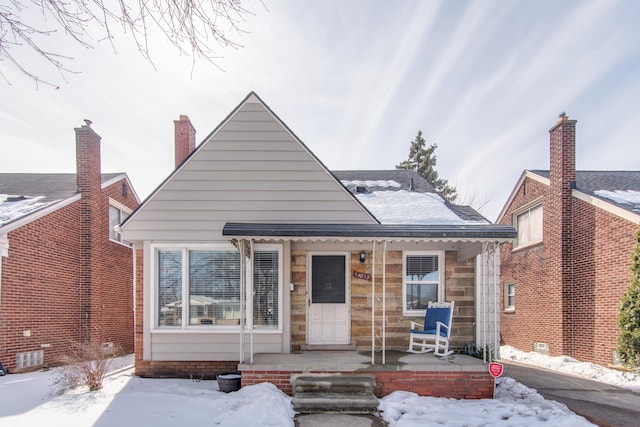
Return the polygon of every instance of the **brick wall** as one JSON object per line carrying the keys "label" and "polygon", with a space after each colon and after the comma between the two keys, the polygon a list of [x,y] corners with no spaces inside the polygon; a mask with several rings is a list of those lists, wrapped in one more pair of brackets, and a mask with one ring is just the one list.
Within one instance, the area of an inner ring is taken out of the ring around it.
{"label": "brick wall", "polygon": [[109,240],[109,197],[133,210],[138,206],[133,190],[124,178],[103,190],[101,186],[100,165],[100,138],[88,125],[76,129],[77,183],[82,193],[81,199],[14,230],[8,233],[9,256],[2,258],[2,286],[0,300],[0,359],[10,370],[16,367],[16,353],[44,350],[44,364],[55,365],[61,356],[69,350],[74,342],[92,341],[97,343],[112,342],[127,352],[133,351],[133,271],[132,248]]}
{"label": "brick wall", "polygon": [[[0,318],[0,359],[7,368],[15,369],[17,353],[44,350],[45,364],[52,364],[70,348],[71,342],[77,341],[80,318],[79,291],[79,263],[80,243],[77,228],[80,216],[76,202],[8,233],[9,245],[9,257],[2,257],[2,288]],[[23,335],[29,330],[30,336]]]}
{"label": "brick wall", "polygon": [[[550,154],[551,158],[550,187],[526,177],[521,186],[515,190],[514,197],[502,220],[501,224],[512,224],[513,213],[526,206],[538,201],[543,202],[543,243],[514,250],[510,243],[501,245],[501,342],[525,351],[533,351],[534,342],[548,343],[550,356],[569,355],[581,360],[607,365],[612,362],[612,354],[616,350],[618,333],[617,322],[619,303],[630,282],[630,259],[637,225],[572,196],[572,183],[575,179],[575,121],[564,119],[551,129]],[[504,293],[506,284],[516,284],[515,312],[504,312]]]}
{"label": "brick wall", "polygon": [[[395,391],[401,390],[418,393],[418,395],[460,399],[474,399],[493,398],[494,388],[494,380],[488,372],[434,372],[412,371],[387,371],[383,372],[366,372],[376,377],[375,394],[379,399]],[[292,386],[291,379],[297,375],[304,374],[313,374],[313,372],[265,371],[242,370],[242,387],[267,382],[274,384],[286,394],[292,395]],[[349,371],[336,374],[351,375]]]}

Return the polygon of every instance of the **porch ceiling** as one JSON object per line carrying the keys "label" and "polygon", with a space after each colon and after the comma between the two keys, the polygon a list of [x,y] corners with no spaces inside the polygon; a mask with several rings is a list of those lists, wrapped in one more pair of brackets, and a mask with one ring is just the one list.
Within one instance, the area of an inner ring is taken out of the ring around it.
{"label": "porch ceiling", "polygon": [[500,224],[430,225],[371,224],[320,224],[298,223],[241,223],[227,222],[224,227],[222,234],[227,237],[235,237],[264,240],[288,240],[303,241],[328,240],[351,241],[445,241],[468,242],[506,242],[516,238],[516,231],[514,227]]}

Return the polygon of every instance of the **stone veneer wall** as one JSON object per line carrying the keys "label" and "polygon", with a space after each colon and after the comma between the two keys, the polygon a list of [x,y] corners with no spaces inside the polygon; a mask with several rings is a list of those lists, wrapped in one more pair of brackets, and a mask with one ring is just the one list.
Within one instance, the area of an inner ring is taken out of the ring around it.
{"label": "stone veneer wall", "polygon": [[[455,302],[455,308],[452,333],[452,347],[457,350],[462,350],[466,344],[475,343],[475,269],[473,259],[461,262],[457,258],[457,252],[449,251],[445,253],[445,300]],[[382,346],[382,310],[383,294],[382,290],[383,276],[381,267],[382,261],[382,251],[376,253],[376,269],[374,278],[376,290],[374,298],[371,291],[372,281],[350,277],[351,285],[351,341],[358,350],[371,349],[371,324],[372,302],[375,302],[375,321],[376,349]],[[410,321],[422,321],[423,317],[405,317],[402,312],[402,250],[393,250],[386,253],[386,349],[404,350],[408,348]],[[297,352],[306,341],[306,250],[294,250],[291,255],[293,291],[291,295],[292,350]],[[373,274],[372,257],[371,251],[364,251],[368,254],[363,268],[366,273]],[[358,251],[351,251],[351,264],[354,269],[360,267]]]}

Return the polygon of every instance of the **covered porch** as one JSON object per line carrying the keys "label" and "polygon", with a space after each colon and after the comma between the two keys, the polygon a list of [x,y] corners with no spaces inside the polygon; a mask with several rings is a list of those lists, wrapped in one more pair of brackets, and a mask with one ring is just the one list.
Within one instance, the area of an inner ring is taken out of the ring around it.
{"label": "covered porch", "polygon": [[[242,373],[242,385],[248,385],[267,381],[291,395],[296,377],[303,375],[375,375],[375,393],[379,398],[397,390],[413,391],[421,395],[457,398],[493,398],[494,380],[488,372],[487,362],[496,357],[499,335],[498,311],[499,307],[499,243],[515,236],[513,228],[484,224],[460,226],[406,226],[384,225],[252,224],[227,223],[223,232],[245,255],[250,266],[254,242],[288,242],[291,248],[287,258],[291,259],[291,287],[290,302],[292,322],[285,332],[291,343],[289,352],[260,351],[254,344],[254,333],[249,322],[241,321],[239,369]],[[435,357],[431,354],[408,354],[405,342],[409,334],[409,323],[417,314],[407,314],[408,300],[404,291],[405,263],[403,253],[418,250],[439,250],[441,255],[442,294],[437,298],[442,301],[456,300],[457,308],[453,334],[456,353],[444,358]],[[347,316],[346,341],[341,345],[314,345],[310,342],[311,294],[310,254],[326,252],[333,253],[344,250],[348,265],[354,266],[351,273],[347,272]],[[485,361],[461,354],[466,345],[474,345],[483,350]],[[243,277],[243,288],[252,289],[250,273]]]}

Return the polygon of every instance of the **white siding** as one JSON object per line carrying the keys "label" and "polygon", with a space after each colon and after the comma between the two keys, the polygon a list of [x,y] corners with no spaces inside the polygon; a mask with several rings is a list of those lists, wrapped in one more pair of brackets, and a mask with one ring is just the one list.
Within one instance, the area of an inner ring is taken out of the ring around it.
{"label": "white siding", "polygon": [[[173,333],[151,332],[151,360],[158,361],[170,361],[174,360],[185,361],[238,361],[240,357],[240,333],[233,333],[177,332]],[[255,333],[254,338],[254,353],[284,353],[283,348],[283,334],[263,334]],[[249,333],[245,333],[246,351],[245,357],[249,358]]]}
{"label": "white siding", "polygon": [[220,235],[225,222],[358,223],[375,223],[373,219],[294,136],[255,96],[251,95],[214,133],[197,148],[197,152],[154,194],[124,227],[124,239],[131,241],[151,240],[156,241],[227,241]]}

